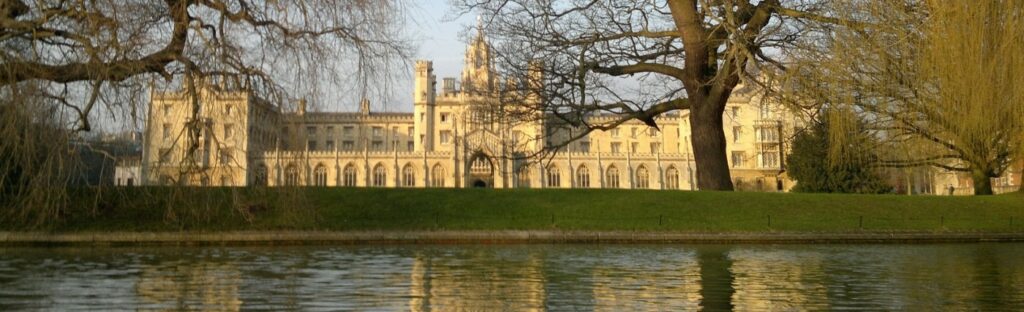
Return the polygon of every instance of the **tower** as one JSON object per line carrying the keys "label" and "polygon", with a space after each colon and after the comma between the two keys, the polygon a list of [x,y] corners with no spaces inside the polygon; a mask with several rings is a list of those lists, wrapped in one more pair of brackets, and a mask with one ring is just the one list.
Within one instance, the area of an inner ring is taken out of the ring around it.
{"label": "tower", "polygon": [[414,107],[414,130],[416,134],[414,141],[414,149],[417,151],[433,151],[434,114],[435,102],[436,97],[435,92],[435,77],[433,73],[432,62],[421,60],[416,62],[415,66]]}
{"label": "tower", "polygon": [[482,23],[479,23],[477,36],[472,40],[467,48],[464,67],[462,75],[462,86],[465,91],[473,93],[486,93],[494,91],[495,87],[495,81],[490,46],[487,42]]}

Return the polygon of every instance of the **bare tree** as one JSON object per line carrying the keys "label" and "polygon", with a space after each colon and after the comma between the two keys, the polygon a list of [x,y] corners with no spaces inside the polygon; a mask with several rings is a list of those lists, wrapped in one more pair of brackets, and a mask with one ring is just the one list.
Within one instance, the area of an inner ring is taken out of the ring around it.
{"label": "bare tree", "polygon": [[[590,131],[609,129],[632,118],[657,128],[656,117],[671,111],[689,110],[694,155],[698,168],[698,187],[704,190],[733,190],[725,150],[725,136],[722,128],[724,107],[733,91],[749,73],[763,66],[785,68],[771,56],[773,50],[785,48],[805,33],[809,25],[861,26],[855,22],[836,18],[823,9],[825,1],[803,0],[799,1],[639,0],[542,1],[532,0],[453,0],[460,13],[482,13],[489,34],[498,42],[498,56],[509,75],[524,75],[531,60],[543,62],[543,87],[540,103],[535,108],[573,128],[579,128],[574,137],[581,137]],[[596,123],[590,117],[598,114],[616,116]]]}
{"label": "bare tree", "polygon": [[[359,92],[367,92],[394,67],[404,65],[410,49],[402,34],[404,2],[400,0],[294,0],[272,1],[229,0],[102,0],[80,1],[50,0],[2,0],[0,6],[0,92],[4,96],[0,104],[5,127],[0,135],[6,138],[16,137],[16,129],[44,124],[24,114],[41,114],[46,117],[46,126],[57,130],[67,139],[42,141],[65,149],[77,132],[93,130],[97,112],[109,113],[117,122],[135,122],[145,115],[148,91],[154,88],[181,88],[192,96],[192,121],[181,135],[194,145],[200,132],[198,88],[211,86],[216,88],[243,89],[257,97],[278,105],[287,104],[290,97],[316,95],[349,85],[360,86]],[[14,168],[41,168],[32,164],[39,159],[10,156],[30,153],[20,141],[0,140],[0,150],[5,166],[0,166],[0,183],[25,186],[29,184],[59,189],[63,184],[60,179],[45,179],[31,183],[27,180],[40,175],[21,172],[17,181],[11,180]],[[9,204],[15,207],[27,207],[13,199]]]}
{"label": "bare tree", "polygon": [[[846,127],[865,121],[881,143],[867,148],[877,166],[901,168],[929,166],[971,175],[976,195],[993,194],[991,178],[1001,176],[1015,159],[1019,159],[1024,142],[1024,80],[1020,80],[1024,56],[1024,4],[1014,1],[961,2],[901,0],[884,0],[869,2],[838,2],[835,11],[873,20],[873,25],[856,31],[838,30],[830,33],[821,41],[809,42],[790,56],[796,70],[790,71],[791,94],[807,103],[832,106],[849,113],[846,122],[838,122],[832,127]],[[833,137],[837,149],[850,143],[847,137]]]}

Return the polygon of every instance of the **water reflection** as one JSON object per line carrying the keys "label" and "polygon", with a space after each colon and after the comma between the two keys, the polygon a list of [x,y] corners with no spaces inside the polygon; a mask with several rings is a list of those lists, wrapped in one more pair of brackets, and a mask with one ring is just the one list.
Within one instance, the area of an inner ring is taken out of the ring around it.
{"label": "water reflection", "polygon": [[597,245],[287,247],[261,248],[194,248],[0,249],[0,310],[214,310],[218,311],[295,309],[308,310],[408,310],[417,311],[496,310],[536,311],[547,310],[739,310],[743,311],[868,309],[875,310],[1016,310],[1024,309],[1024,244],[977,244],[973,245],[707,246],[601,246]]}

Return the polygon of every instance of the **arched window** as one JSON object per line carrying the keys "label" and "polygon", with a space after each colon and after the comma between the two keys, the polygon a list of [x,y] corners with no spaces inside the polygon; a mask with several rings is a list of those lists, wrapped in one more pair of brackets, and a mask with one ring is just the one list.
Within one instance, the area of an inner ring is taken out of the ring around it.
{"label": "arched window", "polygon": [[324,165],[320,164],[315,168],[314,173],[314,185],[321,187],[327,186],[327,170]]}
{"label": "arched window", "polygon": [[530,188],[530,172],[531,170],[529,166],[524,166],[519,167],[517,179],[519,189],[520,188]]}
{"label": "arched window", "polygon": [[350,164],[345,167],[343,174],[343,186],[350,187],[355,187],[357,179],[357,171],[354,165]]}
{"label": "arched window", "polygon": [[556,188],[561,186],[560,179],[560,171],[556,166],[552,165],[547,168],[547,185],[545,186],[552,188]]}
{"label": "arched window", "polygon": [[679,189],[679,173],[677,169],[673,166],[669,166],[669,167],[666,171],[665,181],[666,183],[666,189]]}
{"label": "arched window", "polygon": [[265,164],[261,164],[257,166],[254,175],[254,185],[259,186],[268,186],[268,169]]}
{"label": "arched window", "polygon": [[590,188],[590,175],[589,170],[586,166],[581,164],[578,168],[576,174],[576,182],[578,188]]}
{"label": "arched window", "polygon": [[373,170],[372,182],[372,186],[378,187],[382,187],[386,186],[387,176],[387,171],[383,164],[378,164]]}
{"label": "arched window", "polygon": [[297,168],[293,165],[289,165],[285,170],[285,180],[284,182],[285,186],[294,186],[298,185],[298,172]]}
{"label": "arched window", "polygon": [[636,188],[645,189],[649,188],[649,173],[646,167],[640,164],[636,171]]}
{"label": "arched window", "polygon": [[430,187],[445,187],[445,175],[446,177],[445,169],[440,164],[436,164],[431,171],[431,180]]}
{"label": "arched window", "polygon": [[619,171],[614,165],[610,165],[606,171],[606,179],[605,188],[619,188],[620,184]]}
{"label": "arched window", "polygon": [[411,164],[407,164],[403,169],[402,175],[403,179],[402,182],[402,186],[409,187],[415,187],[415,177],[414,170]]}

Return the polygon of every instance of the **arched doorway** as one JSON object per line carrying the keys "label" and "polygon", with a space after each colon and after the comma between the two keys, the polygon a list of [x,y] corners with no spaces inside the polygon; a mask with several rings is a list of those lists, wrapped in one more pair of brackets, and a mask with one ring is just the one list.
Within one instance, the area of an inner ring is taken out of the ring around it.
{"label": "arched doorway", "polygon": [[479,188],[483,188],[492,187],[493,185],[494,168],[493,163],[489,157],[481,152],[478,152],[471,158],[469,172],[470,175],[469,180],[471,183],[472,187]]}

